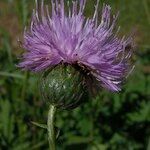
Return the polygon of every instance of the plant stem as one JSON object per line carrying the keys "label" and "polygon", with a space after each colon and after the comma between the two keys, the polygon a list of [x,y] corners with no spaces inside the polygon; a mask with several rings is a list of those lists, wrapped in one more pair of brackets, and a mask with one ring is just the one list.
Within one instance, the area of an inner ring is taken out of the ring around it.
{"label": "plant stem", "polygon": [[55,143],[56,135],[55,137],[54,125],[54,121],[55,117],[56,107],[54,105],[50,105],[48,115],[47,123],[48,137],[50,150],[56,150]]}

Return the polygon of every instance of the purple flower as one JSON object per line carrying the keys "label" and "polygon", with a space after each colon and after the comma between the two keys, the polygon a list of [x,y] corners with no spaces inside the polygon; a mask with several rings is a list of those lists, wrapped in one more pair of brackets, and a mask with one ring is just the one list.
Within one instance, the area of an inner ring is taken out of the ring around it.
{"label": "purple flower", "polygon": [[97,0],[97,5],[95,6],[95,10],[94,14],[92,18],[85,18],[84,11],[86,0],[77,0],[72,2],[72,8],[68,3],[68,10],[65,14],[64,0],[51,0],[52,9],[51,10],[51,14],[47,5],[45,6],[43,0],[41,4],[41,9],[38,8],[38,4],[36,1],[36,10],[33,11],[33,15],[31,23],[29,30],[25,30],[24,35],[23,48],[27,50],[22,57],[22,62],[19,63],[19,67],[28,70],[36,72],[43,71],[54,66],[64,63],[64,64],[77,65],[87,71],[91,75],[95,77],[100,83],[104,87],[112,91],[119,91],[121,90],[120,86],[122,82],[127,76],[132,68],[130,64],[129,60],[131,56],[131,50],[130,50],[132,42],[131,38],[118,38],[118,30],[114,29],[118,15],[111,17],[111,8],[108,4],[103,6],[102,10],[101,19],[98,15],[98,6],[99,0]]}

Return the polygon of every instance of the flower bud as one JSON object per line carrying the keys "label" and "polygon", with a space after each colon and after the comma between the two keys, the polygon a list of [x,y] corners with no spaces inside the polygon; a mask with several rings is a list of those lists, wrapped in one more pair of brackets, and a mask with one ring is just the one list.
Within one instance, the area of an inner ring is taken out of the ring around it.
{"label": "flower bud", "polygon": [[87,88],[85,80],[84,74],[70,65],[59,65],[55,67],[54,67],[49,70],[45,71],[42,75],[40,81],[40,91],[43,98],[46,102],[57,107],[65,109],[69,108],[74,108],[76,107],[82,102],[86,99],[87,93]]}

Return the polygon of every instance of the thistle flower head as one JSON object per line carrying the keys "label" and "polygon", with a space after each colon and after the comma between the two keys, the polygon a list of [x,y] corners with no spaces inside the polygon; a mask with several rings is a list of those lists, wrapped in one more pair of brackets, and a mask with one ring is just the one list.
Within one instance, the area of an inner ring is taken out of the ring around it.
{"label": "thistle flower head", "polygon": [[[97,0],[97,3],[95,7],[95,12],[91,18],[85,18],[84,13],[85,5],[87,0],[76,0],[68,5],[67,13],[65,10],[65,4],[64,0],[51,0],[51,12],[46,4],[46,7],[42,0],[40,9],[36,1],[36,8],[33,12],[31,24],[29,29],[24,32],[23,48],[27,50],[23,55],[22,60],[23,61],[19,63],[19,67],[28,70],[36,72],[43,71],[58,65],[61,64],[68,64],[73,66],[77,66],[86,71],[87,74],[93,76],[104,87],[112,91],[121,91],[121,86],[120,88],[121,83],[126,77],[130,71],[131,67],[130,66],[129,60],[131,56],[131,52],[130,48],[131,42],[131,38],[119,38],[115,27],[117,18],[118,15],[111,17],[111,8],[108,4],[103,6],[101,15],[98,14],[98,8],[99,0]],[[126,50],[128,47],[128,51]]]}
{"label": "thistle flower head", "polygon": [[85,101],[85,98],[87,101],[88,97],[88,92],[87,87],[85,83],[84,76],[84,74],[82,74],[75,68],[65,64],[64,66],[63,64],[61,65],[55,66],[54,68],[50,68],[50,70],[44,71],[42,75],[39,83],[40,91],[42,97],[45,102],[49,104],[54,105],[59,108],[66,109],[70,109],[75,108]]}

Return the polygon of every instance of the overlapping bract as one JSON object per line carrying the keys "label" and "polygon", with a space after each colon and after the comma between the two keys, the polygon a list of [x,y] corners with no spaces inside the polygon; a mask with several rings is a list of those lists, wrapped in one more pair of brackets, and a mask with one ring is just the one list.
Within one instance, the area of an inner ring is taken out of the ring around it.
{"label": "overlapping bract", "polygon": [[36,10],[33,11],[33,15],[30,27],[30,30],[24,32],[24,36],[23,47],[27,51],[23,54],[22,61],[19,66],[24,69],[33,71],[38,72],[62,63],[74,64],[78,64],[87,68],[91,75],[92,75],[100,82],[102,86],[112,91],[121,91],[120,84],[125,78],[128,74],[130,70],[130,65],[129,60],[131,56],[131,51],[126,52],[126,47],[130,47],[128,46],[131,45],[131,38],[124,38],[120,39],[118,38],[116,30],[114,30],[117,17],[118,15],[111,17],[111,7],[108,5],[103,5],[101,17],[98,14],[98,6],[99,0],[98,0],[96,5],[94,14],[92,18],[87,18],[83,15],[86,2],[86,0],[77,0],[72,2],[72,6],[69,3],[67,12],[65,12],[65,7],[64,0],[56,1],[51,0],[51,4],[52,8],[50,13],[48,6],[45,6],[43,0],[41,4],[41,10],[36,1]]}

